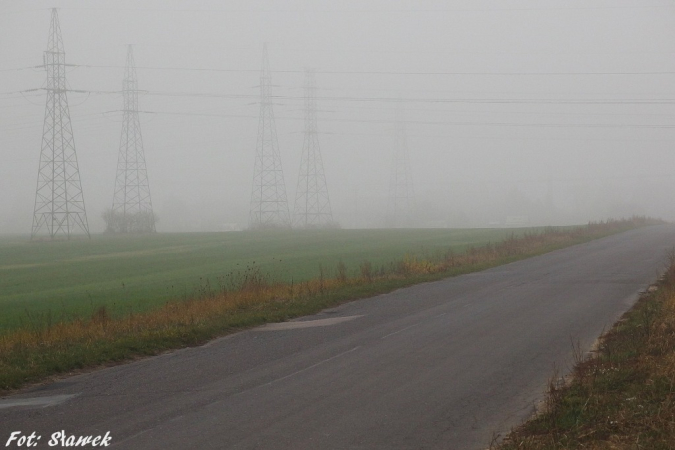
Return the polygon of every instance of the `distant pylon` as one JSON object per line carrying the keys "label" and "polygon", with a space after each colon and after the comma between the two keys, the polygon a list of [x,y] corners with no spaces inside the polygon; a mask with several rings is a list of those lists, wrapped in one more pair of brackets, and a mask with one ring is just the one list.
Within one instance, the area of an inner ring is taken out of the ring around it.
{"label": "distant pylon", "polygon": [[123,119],[112,208],[110,214],[106,214],[107,231],[124,233],[131,232],[156,232],[155,219],[152,205],[138,110],[138,83],[132,45],[128,45],[127,56],[123,86]]}
{"label": "distant pylon", "polygon": [[284,228],[290,226],[289,210],[274,117],[273,107],[271,97],[271,74],[266,43],[263,47],[263,56],[260,80],[260,112],[253,183],[250,208],[249,223],[249,228]]}
{"label": "distant pylon", "polygon": [[412,226],[414,222],[415,210],[415,199],[407,145],[407,134],[403,112],[402,103],[399,101],[396,111],[393,136],[395,140],[393,150],[392,172],[390,182],[388,209],[388,225],[395,228],[403,228]]}
{"label": "distant pylon", "polygon": [[48,45],[48,49],[44,54],[44,66],[47,72],[47,95],[34,212],[31,235],[31,239],[41,233],[44,228],[52,239],[62,235],[68,238],[78,230],[89,236],[89,231],[69,111],[65,73],[65,54],[57,10],[52,8]]}
{"label": "distant pylon", "polygon": [[307,69],[305,73],[305,133],[294,208],[294,226],[301,228],[319,228],[333,225],[333,219],[319,143],[318,136],[316,94],[316,80],[314,71]]}

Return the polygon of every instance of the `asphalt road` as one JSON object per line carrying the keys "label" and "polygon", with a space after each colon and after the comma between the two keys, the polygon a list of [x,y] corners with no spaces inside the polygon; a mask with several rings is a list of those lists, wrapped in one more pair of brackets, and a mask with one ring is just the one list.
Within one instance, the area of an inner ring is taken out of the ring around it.
{"label": "asphalt road", "polygon": [[73,435],[109,435],[115,449],[485,449],[493,435],[507,430],[530,415],[555,367],[565,372],[572,362],[572,340],[588,350],[596,338],[626,310],[666,265],[666,251],[675,244],[675,226],[658,226],[635,230],[478,273],[420,285],[344,305],[294,322],[257,328],[219,339],[202,347],[187,349],[59,381],[0,401],[0,446],[4,446],[12,431],[42,435],[37,448],[47,448],[50,435],[61,430]]}

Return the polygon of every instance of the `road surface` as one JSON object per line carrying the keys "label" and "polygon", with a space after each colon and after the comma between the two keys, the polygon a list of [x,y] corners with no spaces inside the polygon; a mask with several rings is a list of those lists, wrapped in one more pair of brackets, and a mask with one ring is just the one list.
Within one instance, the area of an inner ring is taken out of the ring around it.
{"label": "road surface", "polygon": [[639,229],[485,271],[416,286],[343,305],[296,321],[256,328],[210,342],[205,346],[187,349],[66,379],[0,400],[0,446],[4,446],[12,431],[43,436],[36,448],[47,448],[50,435],[63,429],[67,435],[108,435],[115,449],[485,449],[493,435],[503,433],[530,415],[554,369],[569,370],[575,341],[585,349],[629,307],[665,266],[667,250],[675,244],[675,226],[665,225]]}

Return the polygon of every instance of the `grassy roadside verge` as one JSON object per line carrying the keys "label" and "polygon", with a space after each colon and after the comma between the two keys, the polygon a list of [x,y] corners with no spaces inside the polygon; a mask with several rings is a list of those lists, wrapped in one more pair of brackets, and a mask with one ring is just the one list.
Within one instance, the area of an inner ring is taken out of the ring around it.
{"label": "grassy roadside verge", "polygon": [[579,360],[572,374],[571,382],[562,387],[551,382],[544,413],[527,422],[511,433],[497,449],[502,450],[529,449],[645,449],[654,450],[675,448],[675,249],[670,258],[670,266],[664,275],[609,332],[602,337],[596,356],[585,360]]}
{"label": "grassy roadside verge", "polygon": [[341,262],[334,268],[322,269],[319,278],[297,283],[274,282],[257,270],[249,270],[228,287],[215,290],[206,285],[191,298],[173,302],[150,312],[128,314],[123,317],[112,317],[103,306],[89,318],[16,329],[0,336],[0,394],[57,375],[154,354],[170,349],[201,344],[212,338],[263,323],[280,321],[313,313],[349,300],[365,297],[418,283],[485,269],[652,223],[646,218],[634,218],[629,220],[601,222],[570,229],[549,229],[540,233],[531,233],[517,238],[513,237],[499,243],[472,248],[461,254],[450,252],[428,259],[411,256],[382,267],[374,267],[368,260],[360,263],[356,277]]}

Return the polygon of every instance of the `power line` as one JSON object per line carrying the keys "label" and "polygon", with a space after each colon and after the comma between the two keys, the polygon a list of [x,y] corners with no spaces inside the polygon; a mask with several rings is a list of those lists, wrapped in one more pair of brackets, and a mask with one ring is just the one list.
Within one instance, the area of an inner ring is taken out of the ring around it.
{"label": "power line", "polygon": [[[485,135],[467,136],[457,135],[448,133],[444,134],[414,134],[408,133],[406,136],[416,138],[442,138],[444,139],[451,138],[455,140],[490,140],[501,141],[505,140],[522,141],[554,141],[593,142],[619,142],[624,143],[628,142],[641,143],[663,143],[672,144],[672,139],[633,139],[601,138],[575,137],[567,138],[545,137],[536,137],[529,135],[525,135],[516,137],[510,136],[483,136]],[[325,131],[318,134],[337,136],[360,136],[383,137],[391,137],[391,133],[363,133],[337,132]]]}
{"label": "power line", "polygon": [[[572,128],[629,128],[670,129],[675,128],[675,125],[655,125],[633,124],[577,124],[543,123],[524,123],[502,122],[462,122],[407,120],[404,122],[408,124],[425,125],[451,125],[474,126],[495,126],[518,127]],[[162,112],[164,111],[151,111],[147,110],[138,112],[148,114],[191,116],[222,118],[257,118],[257,116],[251,115],[224,114],[214,113]],[[354,119],[330,118],[321,121],[328,122],[353,123],[367,123],[390,124],[391,121],[375,119],[364,119],[366,120]],[[306,120],[302,117],[283,117],[276,117],[283,120]]]}
{"label": "power line", "polygon": [[1,72],[20,71],[33,69],[40,68],[44,68],[44,66],[42,65],[40,66],[32,66],[16,68],[12,68],[0,69],[0,73]]}
{"label": "power line", "polygon": [[[433,113],[458,114],[496,114],[519,115],[541,115],[564,116],[624,116],[657,117],[664,117],[675,118],[675,113],[671,114],[659,113],[628,112],[624,113],[611,113],[607,112],[603,113],[577,112],[562,112],[540,111],[488,110],[474,110],[476,111],[432,108],[406,108],[406,111],[415,111]],[[390,106],[373,106],[351,105],[342,105],[340,108],[352,110],[391,110]]]}
{"label": "power line", "polygon": [[32,89],[21,90],[17,91],[7,92],[0,93],[0,95],[12,95],[21,94],[25,93],[38,91],[43,90],[47,90],[43,88],[34,88]]}
{"label": "power line", "polygon": [[[442,71],[436,72],[414,71],[351,71],[329,70],[317,70],[316,74],[341,75],[389,75],[396,76],[401,75],[430,76],[592,76],[596,75],[603,76],[612,76],[669,75],[674,75],[675,71],[641,71],[613,72],[609,71],[601,72],[481,72],[477,71],[467,72],[458,72]],[[245,73],[258,73],[257,69],[200,68],[157,66],[138,66],[138,70],[194,71],[201,72],[222,72]],[[123,69],[123,66],[113,65],[69,64],[70,67],[109,69]],[[289,73],[296,74],[305,73],[301,70],[275,70],[274,73]],[[34,66],[25,68],[11,69],[5,70],[22,70],[34,68],[42,66]]]}
{"label": "power line", "polygon": [[[671,104],[675,103],[675,98],[661,99],[646,99],[642,98],[622,99],[563,99],[541,98],[537,99],[517,98],[492,99],[488,98],[411,98],[379,97],[335,96],[317,96],[317,100],[328,101],[378,102],[393,103],[399,102],[410,103],[467,103],[488,104],[493,103],[500,104],[504,103],[525,104]],[[250,94],[199,93],[181,92],[158,92],[148,91],[145,95],[160,96],[241,99],[256,99],[256,95]],[[294,100],[305,101],[305,96],[274,95],[270,97],[279,100]],[[102,91],[100,93],[115,93]]]}
{"label": "power line", "polygon": [[623,5],[619,6],[547,7],[496,8],[428,8],[368,9],[315,9],[297,8],[275,9],[212,9],[190,8],[165,9],[161,8],[81,8],[73,7],[61,8],[67,10],[108,11],[160,12],[169,12],[182,13],[186,12],[203,13],[250,13],[254,14],[267,13],[273,14],[280,13],[309,13],[324,14],[345,13],[349,14],[354,13],[360,14],[367,13],[411,13],[468,12],[503,12],[581,10],[621,10],[674,8],[673,4],[662,4],[660,5]]}
{"label": "power line", "polygon": [[138,113],[149,114],[166,115],[189,116],[207,117],[230,118],[258,118],[258,116],[252,115],[229,114],[209,113],[198,113],[176,112],[169,112],[155,111],[143,110]]}
{"label": "power line", "polygon": [[[328,101],[371,102],[393,103],[400,101],[406,103],[462,103],[485,104],[597,104],[650,104],[667,105],[675,103],[675,98],[662,99],[559,99],[541,98],[537,99],[515,98],[494,99],[486,98],[409,98],[399,99],[392,97],[367,97],[345,96],[317,96],[317,100]],[[170,93],[148,92],[148,95],[165,96],[188,97],[244,99],[257,98],[253,95],[241,94],[197,93]],[[293,100],[304,101],[306,97],[300,96],[273,95],[272,98],[279,100]]]}
{"label": "power line", "polygon": [[[395,102],[424,103],[515,104],[604,104],[612,105],[619,104],[644,104],[667,105],[675,103],[675,99],[642,99],[638,98],[626,99],[559,99],[543,98],[537,99],[515,98],[496,99],[480,98],[417,98],[399,99],[388,97],[325,96],[316,98],[326,101],[378,102],[389,103]],[[433,112],[444,112],[456,114],[499,114],[540,115],[587,115],[598,116],[631,115],[671,117],[673,114],[637,113],[578,113],[505,111],[457,111],[442,109],[414,108],[407,110],[413,110]],[[237,99],[257,99],[257,95],[249,94],[166,92],[138,91],[143,94],[153,96]],[[67,89],[68,92],[85,94],[116,95],[121,95],[122,91]],[[305,101],[304,96],[292,96],[276,95],[271,97],[280,100],[290,100]],[[11,95],[48,90],[45,88],[37,88],[20,91],[0,93],[0,95]],[[349,108],[364,109],[389,109],[389,107],[375,107],[349,106]]]}
{"label": "power line", "polygon": [[[637,99],[623,100],[567,100],[545,99],[408,99],[380,98],[337,97],[315,97],[325,101],[384,102],[441,103],[508,104],[594,104],[602,105],[631,104],[669,105],[675,103],[674,99],[654,100]],[[538,123],[524,124],[497,122],[457,122],[435,121],[408,121],[408,123],[421,124],[475,125],[554,127],[587,127],[591,128],[606,127],[653,128],[674,128],[670,125],[609,124],[544,124]],[[256,116],[241,114],[199,113],[164,111],[154,111],[146,110],[138,112],[146,114],[156,114],[213,117],[246,118],[253,118]],[[237,99],[256,98],[252,95],[197,93],[155,93],[149,92],[148,95],[159,95],[197,97],[228,98]],[[388,123],[387,121],[372,119],[359,120],[355,119],[341,119],[333,118],[326,121],[341,122],[370,123]],[[67,92],[103,94],[120,94],[120,91],[103,91],[69,90]],[[294,100],[306,100],[305,96],[269,96],[277,99]],[[491,111],[478,111],[473,113],[508,114],[510,112]],[[536,112],[516,112],[516,114],[541,114]],[[20,92],[30,92],[44,89],[43,88],[26,90]],[[281,119],[296,120],[301,119],[290,117],[281,117]],[[448,113],[461,114],[466,114],[466,112],[448,111]],[[584,115],[593,115],[602,116],[602,113],[591,114],[586,112]],[[100,114],[117,112],[112,110]],[[606,115],[622,115],[610,113]],[[664,114],[660,116],[668,117],[669,115]],[[553,116],[557,113],[549,113]]]}

